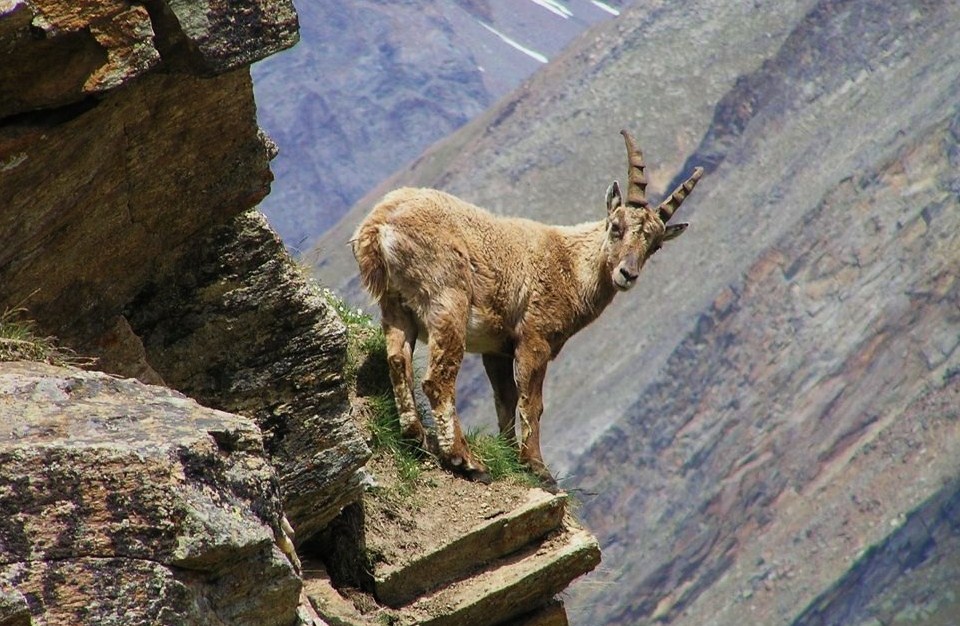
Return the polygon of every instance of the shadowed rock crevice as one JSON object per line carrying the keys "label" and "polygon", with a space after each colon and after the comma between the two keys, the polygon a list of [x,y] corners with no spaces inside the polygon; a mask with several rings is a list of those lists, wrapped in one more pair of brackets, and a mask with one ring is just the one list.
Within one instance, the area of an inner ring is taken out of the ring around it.
{"label": "shadowed rock crevice", "polygon": [[210,406],[251,416],[263,430],[265,445],[279,471],[286,511],[301,541],[325,525],[345,504],[356,499],[359,493],[354,473],[370,455],[350,416],[344,372],[346,355],[345,327],[314,285],[307,283],[259,212],[247,212],[221,226],[215,227],[182,251],[181,261],[170,272],[147,285],[124,311],[134,333],[142,340],[147,360],[167,383]]}

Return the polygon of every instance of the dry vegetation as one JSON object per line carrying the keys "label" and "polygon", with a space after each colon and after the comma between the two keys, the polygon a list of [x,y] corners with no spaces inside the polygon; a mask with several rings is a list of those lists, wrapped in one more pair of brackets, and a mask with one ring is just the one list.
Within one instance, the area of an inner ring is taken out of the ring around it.
{"label": "dry vegetation", "polygon": [[54,365],[91,365],[96,359],[79,356],[69,349],[58,345],[55,337],[38,335],[34,323],[25,317],[27,310],[21,307],[4,310],[0,317],[0,362],[16,361],[23,360],[48,363]]}

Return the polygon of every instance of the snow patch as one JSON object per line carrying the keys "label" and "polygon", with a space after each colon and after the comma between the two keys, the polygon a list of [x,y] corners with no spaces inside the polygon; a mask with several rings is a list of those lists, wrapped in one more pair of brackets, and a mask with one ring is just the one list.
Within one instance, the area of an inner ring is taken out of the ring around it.
{"label": "snow patch", "polygon": [[591,0],[591,3],[598,8],[614,16],[619,16],[621,11],[607,4],[598,0]]}
{"label": "snow patch", "polygon": [[555,0],[530,0],[539,6],[540,6],[565,19],[569,19],[574,14],[561,3]]}
{"label": "snow patch", "polygon": [[478,22],[482,26],[502,40],[505,43],[534,59],[541,63],[547,63],[548,59],[545,55],[530,49],[503,34],[487,24],[483,22]]}

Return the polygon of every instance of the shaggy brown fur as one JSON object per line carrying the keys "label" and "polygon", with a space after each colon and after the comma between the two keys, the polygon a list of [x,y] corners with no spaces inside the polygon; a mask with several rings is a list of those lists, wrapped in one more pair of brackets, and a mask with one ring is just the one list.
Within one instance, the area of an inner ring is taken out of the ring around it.
{"label": "shaggy brown fur", "polygon": [[436,422],[436,448],[442,464],[474,480],[488,481],[485,467],[469,453],[455,409],[455,383],[465,351],[480,353],[494,392],[500,433],[516,442],[515,419],[518,408],[521,426],[520,457],[547,485],[555,485],[540,452],[539,425],[542,409],[542,387],[547,366],[571,336],[595,319],[619,292],[632,288],[645,261],[662,243],[681,234],[687,224],[664,225],[703,173],[700,168],[655,211],[648,207],[644,194],[643,159],[624,130],[630,165],[628,199],[625,203],[616,181],[607,191],[607,218],[575,226],[552,226],[521,218],[500,217],[438,190],[403,188],[387,194],[360,225],[352,241],[363,284],[380,304],[391,378],[404,434],[428,447],[427,435],[417,414],[413,393],[412,353],[417,339],[426,340],[431,354],[423,386]]}

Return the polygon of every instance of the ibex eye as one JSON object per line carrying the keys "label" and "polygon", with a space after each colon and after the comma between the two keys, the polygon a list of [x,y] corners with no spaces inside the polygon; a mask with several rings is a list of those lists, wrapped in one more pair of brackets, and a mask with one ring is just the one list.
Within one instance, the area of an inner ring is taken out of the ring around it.
{"label": "ibex eye", "polygon": [[623,229],[621,225],[617,222],[612,222],[610,226],[610,232],[611,236],[618,239],[622,237],[623,233]]}

